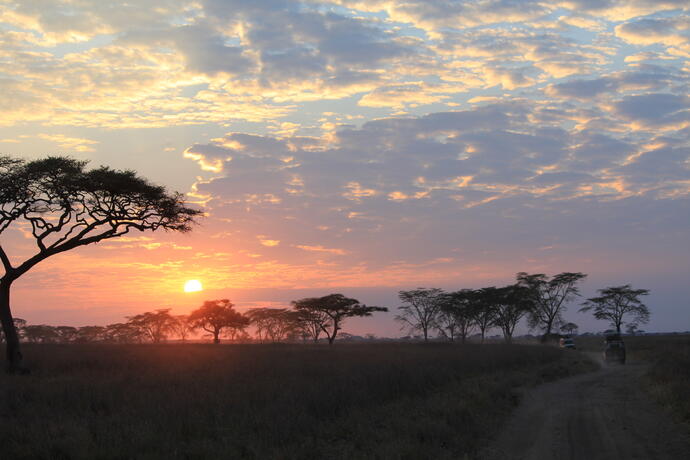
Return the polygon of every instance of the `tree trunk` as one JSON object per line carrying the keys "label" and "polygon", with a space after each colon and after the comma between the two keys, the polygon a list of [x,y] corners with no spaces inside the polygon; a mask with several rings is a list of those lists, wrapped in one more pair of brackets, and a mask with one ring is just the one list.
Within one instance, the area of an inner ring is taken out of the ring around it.
{"label": "tree trunk", "polygon": [[219,344],[220,342],[219,336],[220,332],[220,330],[219,329],[215,329],[213,333],[213,343],[215,344]]}
{"label": "tree trunk", "polygon": [[426,327],[423,328],[424,337],[424,341],[427,342],[428,340],[428,331]]}
{"label": "tree trunk", "polygon": [[20,348],[19,338],[12,316],[10,308],[10,293],[11,281],[4,280],[0,282],[0,320],[5,336],[7,362],[8,364],[7,371],[12,374],[25,374],[29,372],[23,365],[23,357]]}
{"label": "tree trunk", "polygon": [[333,345],[335,339],[338,331],[340,330],[339,325],[339,321],[334,319],[333,322],[333,327],[332,334],[329,334],[328,337],[329,345]]}

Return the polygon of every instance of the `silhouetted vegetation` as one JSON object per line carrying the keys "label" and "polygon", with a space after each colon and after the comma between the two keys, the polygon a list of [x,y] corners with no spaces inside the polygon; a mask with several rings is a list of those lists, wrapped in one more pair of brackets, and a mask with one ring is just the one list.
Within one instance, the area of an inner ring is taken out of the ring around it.
{"label": "silhouetted vegetation", "polygon": [[[0,279],[0,319],[5,335],[8,370],[12,372],[25,372],[19,345],[19,337],[13,321],[10,306],[11,284],[39,263],[54,255],[97,242],[122,236],[133,230],[141,231],[162,229],[185,232],[190,230],[194,218],[200,211],[186,207],[181,194],[167,192],[164,187],[153,185],[131,171],[119,171],[104,167],[86,170],[86,162],[63,157],[49,157],[41,160],[29,161],[0,156],[0,234],[11,226],[25,225],[29,228],[36,244],[36,252],[21,262],[13,264],[6,248],[0,246],[0,259],[5,273]],[[32,331],[29,337],[34,337],[33,331],[45,338],[50,330]]]}
{"label": "silhouetted vegetation", "polygon": [[563,272],[550,278],[543,274],[528,274],[520,271],[517,275],[518,284],[528,289],[531,296],[532,306],[529,312],[528,321],[530,328],[540,328],[543,332],[543,338],[547,339],[557,325],[563,323],[563,313],[567,307],[567,303],[572,301],[580,295],[577,284],[588,276],[583,273]]}
{"label": "silhouetted vegetation", "polygon": [[219,300],[207,301],[199,308],[190,314],[188,319],[194,329],[201,329],[213,335],[213,343],[220,344],[220,334],[224,331],[230,335],[231,341],[249,325],[250,321],[248,317],[234,310],[234,305],[227,299],[221,299]]}
{"label": "silhouetted vegetation", "polygon": [[[331,294],[326,296],[317,298],[306,298],[291,302],[297,312],[303,312],[301,319],[304,319],[308,324],[313,326],[317,325],[326,335],[328,343],[332,345],[345,320],[351,317],[363,317],[370,316],[375,312],[386,312],[389,310],[385,307],[369,306],[362,304],[356,299],[348,298],[341,294]],[[298,315],[297,319],[299,322],[300,318]]]}
{"label": "silhouetted vegetation", "polygon": [[650,313],[648,307],[639,298],[649,294],[649,290],[643,289],[634,289],[629,285],[610,287],[598,290],[599,296],[587,299],[580,311],[585,312],[592,311],[595,318],[601,320],[608,320],[620,335],[623,322],[626,317],[630,317],[628,324],[638,325],[649,321]]}
{"label": "silhouetted vegetation", "polygon": [[399,298],[403,304],[397,308],[401,313],[394,318],[401,322],[403,326],[411,331],[416,331],[421,332],[425,341],[428,341],[429,333],[434,327],[438,325],[438,316],[441,310],[444,292],[440,289],[436,288],[419,288],[415,290],[405,291],[399,291]]}

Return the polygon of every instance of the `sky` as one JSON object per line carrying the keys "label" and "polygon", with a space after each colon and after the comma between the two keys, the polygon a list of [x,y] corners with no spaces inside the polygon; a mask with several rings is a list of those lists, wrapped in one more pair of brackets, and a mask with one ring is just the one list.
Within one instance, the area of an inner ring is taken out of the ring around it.
{"label": "sky", "polygon": [[[120,322],[125,316],[166,307],[185,314],[209,299],[230,298],[240,308],[289,305],[290,300],[339,292],[368,304],[397,307],[397,290],[428,286],[453,290],[513,283],[517,272],[556,274],[564,271],[588,273],[581,287],[585,298],[607,286],[627,284],[652,291],[645,300],[653,313],[647,331],[690,330],[690,8],[685,0],[490,0],[468,1],[432,0],[236,0],[119,2],[100,0],[0,1],[0,152],[29,160],[57,154],[133,171],[182,194],[206,213],[192,233],[181,235],[162,232],[133,234],[50,258],[19,280],[13,288],[13,313],[34,323],[82,325]],[[391,313],[347,323],[346,332],[394,336],[402,334]],[[35,252],[35,243],[19,230],[2,233],[0,241],[17,261]],[[577,312],[579,302],[573,302],[565,316],[585,330],[600,331],[609,326]],[[181,292],[187,279],[200,279],[206,289],[198,293]]]}

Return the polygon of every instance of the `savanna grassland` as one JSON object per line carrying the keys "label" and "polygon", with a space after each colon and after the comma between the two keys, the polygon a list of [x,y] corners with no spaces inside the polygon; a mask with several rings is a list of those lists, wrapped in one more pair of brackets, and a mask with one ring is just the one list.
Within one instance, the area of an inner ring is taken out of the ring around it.
{"label": "savanna grassland", "polygon": [[[671,411],[679,422],[683,424],[690,433],[690,336],[684,335],[682,336],[666,336],[647,341],[641,340],[638,344],[642,358],[650,361],[650,367],[643,380],[644,387],[656,400]],[[647,339],[646,336],[639,339]]]}
{"label": "savanna grassland", "polygon": [[376,343],[372,344],[338,344],[332,347],[303,345],[25,345],[25,355],[33,370],[30,376],[0,375],[0,442],[4,458],[166,458],[455,458],[470,457],[494,433],[519,399],[519,388],[591,369],[594,365],[580,354],[543,346]]}

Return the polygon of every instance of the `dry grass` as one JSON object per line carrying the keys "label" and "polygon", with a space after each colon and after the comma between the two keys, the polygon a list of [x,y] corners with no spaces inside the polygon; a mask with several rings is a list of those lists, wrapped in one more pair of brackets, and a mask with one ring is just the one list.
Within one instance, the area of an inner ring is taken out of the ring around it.
{"label": "dry grass", "polygon": [[646,389],[659,402],[672,412],[678,421],[685,425],[686,430],[690,433],[690,336],[668,336],[649,341],[644,351],[651,365],[649,370],[645,376],[644,383]]}
{"label": "dry grass", "polygon": [[473,454],[517,402],[516,388],[586,370],[592,365],[577,355],[549,347],[512,345],[369,344],[365,345],[313,346],[285,345],[163,345],[159,346],[57,345],[26,346],[25,353],[34,370],[30,376],[0,375],[0,444],[5,458],[156,458],[456,458]]}

